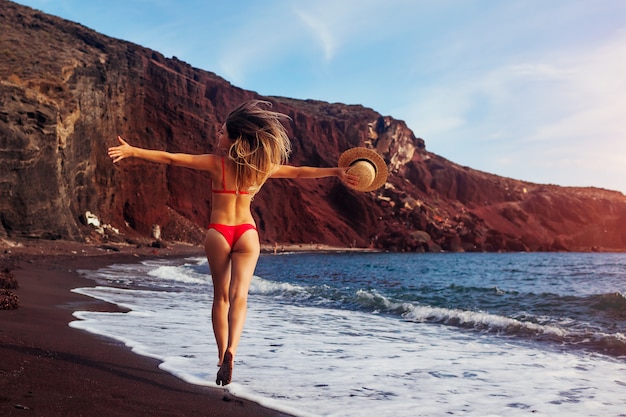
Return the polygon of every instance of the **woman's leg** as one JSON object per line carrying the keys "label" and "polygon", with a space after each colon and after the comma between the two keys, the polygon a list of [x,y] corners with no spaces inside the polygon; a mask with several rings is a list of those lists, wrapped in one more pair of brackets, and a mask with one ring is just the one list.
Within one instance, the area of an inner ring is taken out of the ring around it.
{"label": "woman's leg", "polygon": [[231,253],[231,276],[229,294],[230,309],[228,319],[229,332],[228,345],[226,349],[234,358],[242,334],[247,312],[247,302],[249,289],[259,256],[260,252],[260,248],[258,232],[253,229],[245,232],[235,244]]}
{"label": "woman's leg", "polygon": [[229,290],[231,278],[231,248],[222,235],[214,229],[209,229],[204,242],[206,254],[213,281],[214,293],[212,309],[212,323],[218,351],[218,365],[221,365],[228,343],[229,338],[228,321],[228,312],[230,307],[229,296]]}
{"label": "woman's leg", "polygon": [[230,306],[228,314],[228,342],[216,380],[217,385],[226,385],[231,382],[234,363],[234,359],[244,326],[247,310],[247,298],[250,285],[259,255],[260,248],[257,230],[249,230],[243,234],[235,244],[231,253],[231,275],[229,293],[229,300]]}
{"label": "woman's leg", "polygon": [[210,229],[205,239],[205,248],[214,286],[214,298],[212,312],[213,327],[218,349],[220,369],[218,373],[216,383],[220,385],[226,385],[231,382],[234,359],[244,326],[247,310],[247,300],[249,288],[260,252],[258,232],[253,229],[246,231],[231,249],[222,235],[214,229]]}

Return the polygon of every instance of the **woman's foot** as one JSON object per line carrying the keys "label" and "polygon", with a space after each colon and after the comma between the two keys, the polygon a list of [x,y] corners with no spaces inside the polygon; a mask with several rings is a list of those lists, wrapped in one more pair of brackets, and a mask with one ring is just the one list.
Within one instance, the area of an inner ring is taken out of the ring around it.
{"label": "woman's foot", "polygon": [[217,374],[216,383],[218,386],[220,385],[224,386],[229,384],[232,380],[233,362],[234,362],[232,354],[228,350],[224,355],[223,361]]}

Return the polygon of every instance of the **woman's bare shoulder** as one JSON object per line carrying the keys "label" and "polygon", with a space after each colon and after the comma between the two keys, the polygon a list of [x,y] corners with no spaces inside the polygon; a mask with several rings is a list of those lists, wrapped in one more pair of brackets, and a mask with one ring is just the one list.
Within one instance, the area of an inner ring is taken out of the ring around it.
{"label": "woman's bare shoulder", "polygon": [[292,178],[296,174],[298,167],[287,165],[275,165],[271,171],[270,178]]}

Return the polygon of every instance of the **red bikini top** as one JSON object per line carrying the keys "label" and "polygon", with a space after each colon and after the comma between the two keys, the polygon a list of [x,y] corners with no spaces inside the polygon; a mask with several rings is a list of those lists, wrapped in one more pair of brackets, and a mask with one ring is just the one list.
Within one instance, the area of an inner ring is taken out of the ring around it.
{"label": "red bikini top", "polygon": [[212,192],[218,194],[231,194],[235,195],[242,194],[249,194],[249,192],[247,191],[229,190],[226,189],[225,168],[225,162],[224,157],[221,158],[222,166],[222,188],[221,190],[217,190],[214,188],[212,188]]}

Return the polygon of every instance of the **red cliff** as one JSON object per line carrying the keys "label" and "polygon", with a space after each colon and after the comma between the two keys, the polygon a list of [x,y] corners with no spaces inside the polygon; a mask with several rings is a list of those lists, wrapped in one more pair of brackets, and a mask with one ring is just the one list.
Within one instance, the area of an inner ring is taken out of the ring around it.
{"label": "red cliff", "polygon": [[[160,225],[163,239],[200,243],[211,205],[210,179],[204,174],[181,168],[161,166],[131,159],[114,167],[105,152],[119,133],[135,145],[178,152],[214,152],[215,133],[229,111],[243,100],[259,97],[256,93],[237,88],[218,76],[131,43],[106,37],[80,25],[0,0],[0,239],[21,238],[127,240],[151,235],[153,225]],[[353,146],[374,147],[385,159],[391,172],[387,185],[374,193],[356,193],[332,178],[315,181],[271,180],[252,202],[263,242],[308,243],[379,248],[402,251],[455,251],[626,250],[626,198],[622,193],[594,188],[572,188],[533,184],[465,168],[427,151],[423,140],[415,136],[405,123],[362,106],[275,97],[260,97],[274,102],[275,109],[293,118],[287,127],[293,142],[292,163],[334,167],[341,152]],[[94,213],[101,224],[99,230],[87,220],[85,213]]]}

